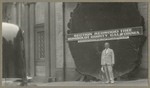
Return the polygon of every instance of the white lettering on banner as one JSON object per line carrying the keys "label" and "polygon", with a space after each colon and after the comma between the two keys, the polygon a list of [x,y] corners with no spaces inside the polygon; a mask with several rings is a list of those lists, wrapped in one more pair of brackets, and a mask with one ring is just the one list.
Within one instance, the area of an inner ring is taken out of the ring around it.
{"label": "white lettering on banner", "polygon": [[68,34],[67,37],[67,41],[75,41],[82,42],[80,41],[84,42],[82,41],[86,42],[101,41],[109,40],[122,39],[126,39],[130,37],[128,36],[134,36],[141,35],[143,34],[143,30],[142,26],[140,26],[138,27],[124,28],[118,29],[104,30],[100,31],[96,31],[81,33]]}

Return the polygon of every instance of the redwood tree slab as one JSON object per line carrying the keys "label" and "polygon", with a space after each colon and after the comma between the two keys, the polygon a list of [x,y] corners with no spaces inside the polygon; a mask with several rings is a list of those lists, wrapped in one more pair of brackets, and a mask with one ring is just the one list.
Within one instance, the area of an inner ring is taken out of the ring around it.
{"label": "redwood tree slab", "polygon": [[[77,33],[95,31],[106,30],[118,28],[134,27],[139,26],[143,26],[144,28],[144,20],[142,16],[140,14],[138,10],[137,3],[79,3],[70,16],[71,16],[70,23],[69,21],[68,26],[69,28],[68,33]],[[141,63],[142,53],[142,47],[146,37],[143,35],[141,36],[135,36],[128,38],[130,39],[116,40],[109,40],[110,46],[114,51],[115,55],[115,59],[114,72],[115,78],[127,75],[129,78],[134,76],[136,71],[136,74]],[[88,75],[94,77],[98,79],[103,79],[101,78],[102,72],[100,71],[101,65],[100,66],[101,61],[101,55],[102,51],[104,48],[104,44],[106,41],[100,42],[102,41],[98,42],[78,43],[77,41],[71,41],[73,42],[69,42],[69,47],[74,60],[76,65],[77,71],[84,75]]]}

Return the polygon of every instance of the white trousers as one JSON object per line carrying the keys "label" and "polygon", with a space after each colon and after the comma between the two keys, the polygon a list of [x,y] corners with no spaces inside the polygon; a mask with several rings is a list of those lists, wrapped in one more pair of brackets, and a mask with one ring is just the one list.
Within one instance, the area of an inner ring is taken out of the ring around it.
{"label": "white trousers", "polygon": [[112,65],[103,65],[103,68],[105,75],[107,81],[114,81],[114,78]]}

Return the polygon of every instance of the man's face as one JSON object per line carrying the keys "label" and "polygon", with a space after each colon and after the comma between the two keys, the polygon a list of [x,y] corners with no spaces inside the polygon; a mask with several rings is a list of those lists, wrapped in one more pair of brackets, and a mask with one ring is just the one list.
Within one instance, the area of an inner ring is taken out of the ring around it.
{"label": "man's face", "polygon": [[105,47],[106,49],[109,48],[109,43],[105,43]]}

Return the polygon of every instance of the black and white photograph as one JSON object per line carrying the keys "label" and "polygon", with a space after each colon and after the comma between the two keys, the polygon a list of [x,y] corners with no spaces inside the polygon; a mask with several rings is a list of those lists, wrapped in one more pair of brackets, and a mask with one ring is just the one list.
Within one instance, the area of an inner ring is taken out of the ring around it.
{"label": "black and white photograph", "polygon": [[148,86],[148,44],[148,31],[148,8],[149,2],[39,2],[41,1],[33,2],[17,2],[13,1],[11,2],[2,2],[2,64],[2,86]]}

